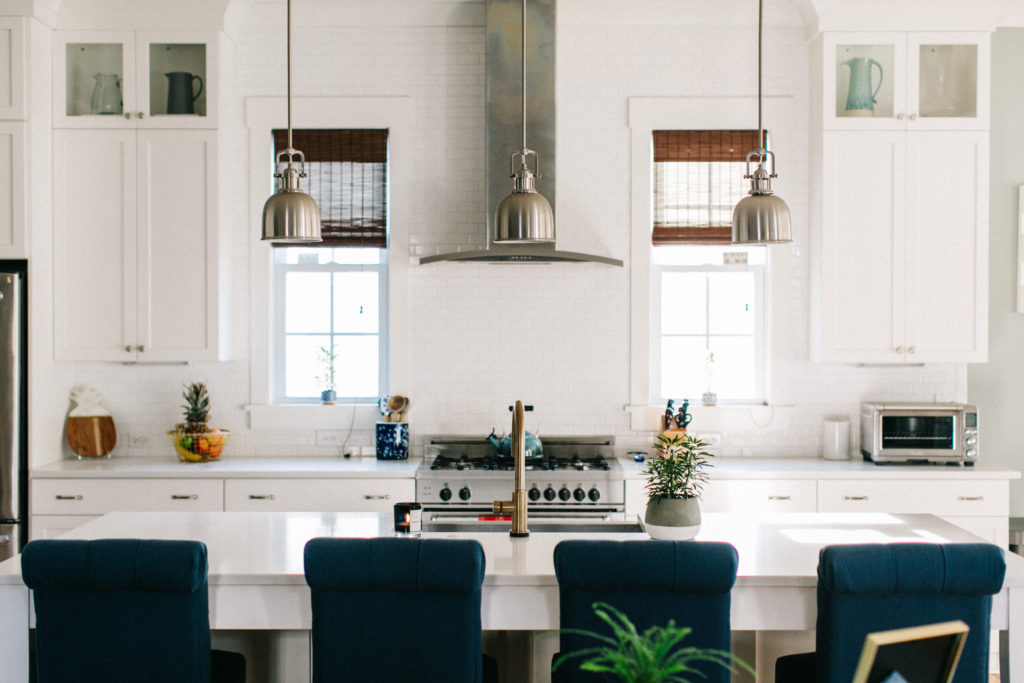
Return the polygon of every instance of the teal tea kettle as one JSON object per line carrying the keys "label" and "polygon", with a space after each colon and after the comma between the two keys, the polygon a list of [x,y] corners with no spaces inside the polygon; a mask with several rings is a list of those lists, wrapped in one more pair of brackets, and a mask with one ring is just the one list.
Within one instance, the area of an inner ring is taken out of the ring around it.
{"label": "teal tea kettle", "polygon": [[[875,97],[882,84],[883,71],[881,65],[873,59],[866,57],[855,57],[841,63],[850,68],[849,88],[844,115],[848,116],[869,117],[874,116]],[[879,80],[877,86],[872,90],[872,66],[878,66]]]}
{"label": "teal tea kettle", "polygon": [[[525,434],[524,445],[525,455],[527,460],[535,460],[542,458],[542,444],[540,439],[528,430]],[[510,436],[505,436],[499,441],[493,429],[491,433],[486,439],[495,448],[499,456],[506,458],[511,457],[511,445]]]}

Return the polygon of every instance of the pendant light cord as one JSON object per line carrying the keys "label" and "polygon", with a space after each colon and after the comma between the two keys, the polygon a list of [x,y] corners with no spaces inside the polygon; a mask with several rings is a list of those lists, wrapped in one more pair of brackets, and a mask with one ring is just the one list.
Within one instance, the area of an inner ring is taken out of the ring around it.
{"label": "pendant light cord", "polygon": [[758,33],[758,121],[759,143],[759,150],[764,152],[764,130],[762,124],[762,64],[763,42],[763,0],[759,0]]}
{"label": "pendant light cord", "polygon": [[526,126],[527,122],[526,103],[526,0],[522,0],[522,14],[521,47],[521,84],[522,116],[522,147],[525,152],[526,149]]}
{"label": "pendant light cord", "polygon": [[291,6],[291,0],[287,0],[287,19],[286,23],[287,29],[287,56],[286,60],[287,70],[287,116],[288,138],[289,160],[289,166],[291,166],[293,145],[292,134],[291,95],[291,21],[292,17]]}

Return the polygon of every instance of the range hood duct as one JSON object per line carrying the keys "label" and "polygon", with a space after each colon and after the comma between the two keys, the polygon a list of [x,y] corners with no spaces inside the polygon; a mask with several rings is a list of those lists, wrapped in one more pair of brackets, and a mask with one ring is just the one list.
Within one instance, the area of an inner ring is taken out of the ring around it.
{"label": "range hood duct", "polygon": [[[511,263],[596,262],[622,266],[621,260],[595,255],[557,250],[554,243],[522,244],[498,244],[493,241],[496,207],[512,186],[509,177],[509,155],[517,148],[522,135],[521,28],[522,0],[486,0],[486,170],[487,208],[485,227],[487,234],[487,249],[435,255],[421,258],[420,264],[444,261]],[[555,123],[556,119],[555,86],[556,45],[555,38],[556,0],[528,0],[526,10],[527,33],[526,56],[526,117],[530,148],[536,151],[540,161],[538,190],[550,201],[557,222],[556,181],[557,176]]]}

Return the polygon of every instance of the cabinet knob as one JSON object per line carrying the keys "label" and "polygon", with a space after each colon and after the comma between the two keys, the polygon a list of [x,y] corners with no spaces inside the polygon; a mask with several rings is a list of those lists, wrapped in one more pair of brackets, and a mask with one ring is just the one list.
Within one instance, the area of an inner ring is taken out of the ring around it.
{"label": "cabinet knob", "polygon": [[138,345],[136,348],[138,352],[144,352],[145,350],[145,346],[143,345]]}
{"label": "cabinet knob", "polygon": [[363,497],[367,500],[389,500],[391,496],[384,494],[386,495],[366,495]]}
{"label": "cabinet knob", "polygon": [[63,501],[72,500],[83,500],[83,495],[79,494],[71,495],[66,495],[56,494],[56,500],[65,500]]}
{"label": "cabinet knob", "polygon": [[198,500],[199,498],[198,494],[172,494],[171,497],[172,500]]}
{"label": "cabinet knob", "polygon": [[124,112],[124,116],[126,119],[130,119],[132,115],[131,114],[130,112]]}
{"label": "cabinet knob", "polygon": [[916,352],[916,348],[914,346],[910,346],[907,348],[907,352],[911,354],[913,354]]}
{"label": "cabinet knob", "polygon": [[904,118],[904,114],[902,113],[898,113],[895,118],[898,120],[903,120]]}
{"label": "cabinet knob", "polygon": [[768,498],[769,501],[787,501],[791,500],[791,496],[787,495],[778,496],[774,495],[769,495]]}
{"label": "cabinet knob", "polygon": [[917,118],[917,114],[912,114],[908,116],[910,120],[916,120]]}
{"label": "cabinet knob", "polygon": [[843,496],[844,500],[851,501],[863,501],[868,500],[868,496],[864,495],[857,496]]}
{"label": "cabinet knob", "polygon": [[903,347],[901,346],[897,346],[898,347],[895,347],[894,351],[899,354],[903,353]]}
{"label": "cabinet knob", "polygon": [[143,119],[145,115],[143,111],[142,113],[141,111],[136,113],[136,117],[139,119]]}
{"label": "cabinet knob", "polygon": [[957,499],[959,501],[983,501],[985,497],[981,496],[958,496]]}
{"label": "cabinet knob", "polygon": [[132,350],[132,346],[130,345],[126,345],[125,347],[125,351],[127,352],[131,352]]}
{"label": "cabinet knob", "polygon": [[275,500],[275,496],[272,494],[251,494],[247,497],[251,500]]}

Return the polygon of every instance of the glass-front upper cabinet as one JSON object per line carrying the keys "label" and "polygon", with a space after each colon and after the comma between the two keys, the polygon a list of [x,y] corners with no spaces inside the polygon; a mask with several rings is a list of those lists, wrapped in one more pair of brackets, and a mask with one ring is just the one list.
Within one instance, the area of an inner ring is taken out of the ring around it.
{"label": "glass-front upper cabinet", "polygon": [[217,36],[213,32],[188,33],[75,31],[58,33],[55,43],[54,70],[54,127],[85,127],[212,128],[216,126]]}
{"label": "glass-front upper cabinet", "polygon": [[830,129],[868,130],[901,129],[942,130],[959,129],[983,130],[989,127],[989,37],[988,33],[928,32],[893,33],[828,33],[823,39],[823,124]]}

